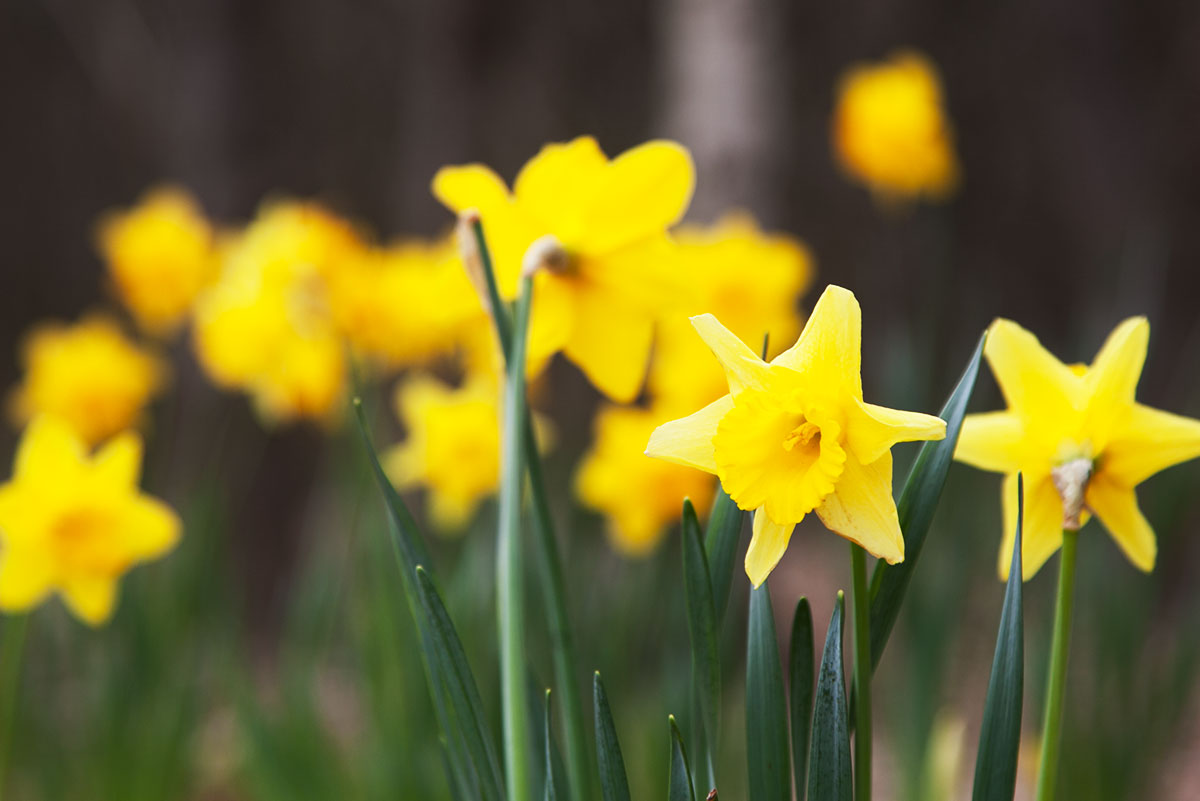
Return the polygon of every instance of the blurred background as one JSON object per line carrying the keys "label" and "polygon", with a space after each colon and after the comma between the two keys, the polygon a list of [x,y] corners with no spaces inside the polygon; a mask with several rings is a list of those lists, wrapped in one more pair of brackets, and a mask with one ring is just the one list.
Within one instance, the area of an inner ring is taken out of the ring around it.
{"label": "blurred background", "polygon": [[[21,335],[44,318],[74,319],[111,297],[93,238],[98,217],[164,182],[188,187],[217,223],[247,220],[265,196],[313,198],[382,236],[441,234],[453,221],[428,190],[439,165],[481,160],[507,179],[544,143],[592,133],[610,156],[652,137],[672,137],[692,148],[699,180],[688,220],[709,223],[730,207],[750,210],[766,228],[802,238],[815,260],[808,309],[826,282],[851,287],[864,307],[864,387],[871,402],[934,413],[952,388],[982,329],[997,315],[1016,319],[1066,362],[1089,361],[1109,330],[1126,315],[1147,314],[1153,330],[1139,401],[1200,418],[1200,50],[1200,5],[1176,2],[844,3],[798,4],[774,0],[617,0],[588,4],[271,0],[13,0],[0,8],[0,181],[9,191],[0,222],[6,264],[0,289],[0,386],[16,383]],[[146,484],[185,516],[185,545],[164,564],[131,575],[115,623],[92,633],[49,610],[32,647],[13,767],[18,798],[170,799],[445,797],[431,725],[398,586],[389,587],[379,505],[353,438],[304,424],[265,431],[244,400],[209,387],[184,341],[174,346],[172,391],[152,411]],[[1200,717],[1195,689],[1200,652],[1200,465],[1190,463],[1150,480],[1139,494],[1160,541],[1158,569],[1138,574],[1095,522],[1083,536],[1062,799],[1200,798]],[[968,780],[1003,588],[993,570],[999,533],[999,478],[955,466],[899,631],[879,670],[879,799],[938,799],[944,762]],[[644,560],[626,560],[606,548],[600,519],[565,506],[560,511],[583,666],[604,670],[636,786],[658,788],[666,772],[665,714],[686,704],[688,661],[675,535]],[[885,204],[840,171],[829,135],[838,78],[850,65],[908,47],[924,51],[940,71],[963,180],[945,203]],[[837,589],[850,582],[842,541],[803,526],[772,585],[781,633],[799,594],[812,596],[820,639]],[[456,576],[446,592],[465,639],[491,643],[491,543],[487,510],[473,532],[437,548]],[[595,394],[573,370],[554,366],[546,403],[558,427],[558,496],[568,497],[571,468],[588,441]],[[1028,587],[1026,729],[1037,732],[1054,590],[1053,562]],[[492,652],[471,653],[485,696],[495,700]],[[729,670],[740,671],[745,634],[735,625],[725,632]],[[1002,405],[992,377],[983,371],[972,410]],[[738,789],[745,762],[731,736],[724,773]],[[916,451],[897,450],[897,482]],[[6,461],[17,432],[4,430],[0,450]]]}

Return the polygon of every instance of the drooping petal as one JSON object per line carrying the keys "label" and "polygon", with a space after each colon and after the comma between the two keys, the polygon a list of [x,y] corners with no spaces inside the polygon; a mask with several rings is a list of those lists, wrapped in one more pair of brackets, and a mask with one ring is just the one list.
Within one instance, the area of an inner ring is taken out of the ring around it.
{"label": "drooping petal", "polygon": [[818,300],[797,342],[771,362],[804,373],[814,385],[841,396],[848,395],[861,399],[861,309],[853,293],[839,286],[829,285]]}
{"label": "drooping petal", "polygon": [[745,559],[746,572],[754,587],[759,587],[778,563],[785,552],[792,533],[795,527],[795,523],[783,525],[774,522],[761,509],[754,512],[753,517],[752,538]]}
{"label": "drooping petal", "polygon": [[1033,334],[1010,320],[998,319],[990,326],[985,345],[984,352],[1010,409],[1026,420],[1045,420],[1049,426],[1055,423],[1055,418],[1080,407],[1081,380],[1066,366],[1044,348]]}
{"label": "drooping petal", "polygon": [[553,233],[568,250],[576,250],[587,226],[585,217],[589,199],[596,194],[606,175],[609,162],[594,138],[584,135],[569,142],[548,144],[521,169],[513,185],[513,194],[522,211],[545,227],[545,232]]}
{"label": "drooping petal", "polygon": [[1007,473],[1015,473],[1028,464],[1029,443],[1023,439],[1024,427],[1020,418],[1007,411],[966,415],[963,421],[954,455],[954,459],[982,470]]}
{"label": "drooping petal", "polygon": [[[1049,475],[1041,476],[1026,474],[1022,563],[1023,580],[1029,581],[1047,560],[1062,546],[1063,503]],[[1002,488],[1004,532],[998,561],[999,573],[1002,580],[1007,580],[1014,545],[1018,513],[1017,474],[1010,474],[1005,477]]]}
{"label": "drooping petal", "polygon": [[51,590],[55,576],[49,555],[37,549],[7,547],[0,555],[0,611],[14,613],[27,611],[42,601]]}
{"label": "drooping petal", "polygon": [[582,253],[602,253],[664,231],[680,220],[690,202],[694,186],[694,167],[689,151],[674,141],[655,140],[630,149],[612,161],[585,212],[586,226],[579,248]]}
{"label": "drooping petal", "polygon": [[116,492],[136,487],[140,479],[143,447],[141,438],[136,432],[125,432],[106,443],[96,454],[92,463],[93,477],[106,487]]}
{"label": "drooping petal", "polygon": [[527,350],[527,375],[531,378],[539,375],[554,354],[563,349],[570,338],[576,310],[576,299],[578,282],[545,272],[541,272],[535,277],[533,301],[529,326]]}
{"label": "drooping petal", "polygon": [[91,626],[98,626],[104,623],[111,617],[115,604],[117,592],[117,582],[114,577],[99,575],[80,575],[63,578],[59,591],[68,608],[81,620]]}
{"label": "drooping petal", "polygon": [[843,471],[834,490],[815,511],[827,528],[860,545],[871,554],[892,564],[904,561],[904,542],[892,493],[892,459],[890,451],[885,451],[875,462],[864,465],[852,454],[848,454]]}
{"label": "drooping petal", "polygon": [[651,435],[645,453],[649,456],[715,474],[717,473],[713,441],[720,419],[734,406],[731,395],[725,395],[692,415],[660,425]]}
{"label": "drooping petal", "polygon": [[570,335],[564,349],[565,355],[586,374],[593,385],[610,398],[619,402],[630,402],[636,397],[643,383],[651,351],[653,335],[653,320],[641,309],[631,305],[618,294],[596,286],[575,293],[575,314]]}
{"label": "drooping petal", "polygon": [[502,179],[487,166],[478,163],[459,166],[450,166],[439,169],[432,180],[432,192],[439,201],[456,213],[472,208],[478,209],[483,214],[496,207],[507,204],[509,200],[508,190]]}
{"label": "drooping petal", "polygon": [[870,464],[876,461],[896,443],[921,440],[939,440],[945,437],[946,422],[935,416],[920,413],[897,410],[864,402],[855,397],[847,428],[847,441],[856,458],[863,464]]}
{"label": "drooping petal", "polygon": [[1086,492],[1086,503],[1108,530],[1129,560],[1142,571],[1149,572],[1154,568],[1157,549],[1155,536],[1151,526],[1140,511],[1133,488],[1121,485],[1103,470],[1089,481]]}
{"label": "drooping petal", "polygon": [[1200,421],[1135,403],[1125,417],[1118,421],[1102,456],[1101,470],[1121,485],[1133,487],[1163,469],[1200,456]]}
{"label": "drooping petal", "polygon": [[700,336],[712,351],[725,371],[730,391],[735,394],[748,387],[760,389],[764,386],[769,366],[743,342],[735,335],[727,329],[710,313],[689,318]]}

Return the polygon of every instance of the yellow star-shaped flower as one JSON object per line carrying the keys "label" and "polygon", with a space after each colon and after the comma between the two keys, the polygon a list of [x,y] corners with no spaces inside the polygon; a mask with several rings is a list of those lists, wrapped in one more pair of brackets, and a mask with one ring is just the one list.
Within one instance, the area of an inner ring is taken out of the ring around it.
{"label": "yellow star-shaped flower", "polygon": [[819,299],[796,344],[767,364],[709,314],[692,318],[693,324],[724,368],[730,393],[690,416],[659,427],[650,438],[646,454],[717,474],[725,489],[741,509],[754,510],[753,536],[746,558],[746,572],[756,587],[761,584],[782,557],[795,525],[813,510],[829,529],[893,564],[904,559],[904,543],[892,494],[892,445],[902,441],[942,439],[946,423],[935,416],[891,409],[863,402],[860,373],[861,309],[852,292],[830,285]]}
{"label": "yellow star-shaped flower", "polygon": [[999,560],[1000,575],[1006,579],[1014,541],[1017,509],[1017,472],[1024,473],[1023,577],[1028,581],[1061,545],[1063,527],[1078,529],[1092,513],[1099,517],[1131,562],[1144,571],[1152,570],[1156,556],[1155,534],[1138,508],[1134,487],[1158,471],[1200,455],[1200,422],[1140,405],[1134,398],[1147,350],[1149,323],[1141,316],[1123,321],[1110,335],[1090,366],[1064,364],[1043,348],[1034,335],[1009,320],[997,319],[990,328],[984,352],[1009,407],[1004,411],[966,416],[954,458],[978,468],[1007,474],[1003,484],[1004,539]]}
{"label": "yellow star-shaped flower", "polygon": [[159,557],[176,544],[182,527],[177,516],[166,504],[138,492],[142,452],[141,438],[129,431],[109,441],[93,456],[89,456],[85,443],[64,421],[44,416],[35,419],[25,431],[17,452],[13,479],[0,486],[0,610],[19,613],[35,606],[56,590],[76,616],[91,625],[100,625],[112,615],[120,576],[138,563]]}

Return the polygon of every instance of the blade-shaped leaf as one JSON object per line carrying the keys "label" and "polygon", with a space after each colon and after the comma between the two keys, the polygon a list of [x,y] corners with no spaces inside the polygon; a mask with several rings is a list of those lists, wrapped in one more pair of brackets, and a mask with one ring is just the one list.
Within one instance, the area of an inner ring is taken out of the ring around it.
{"label": "blade-shaped leaf", "polygon": [[503,798],[500,768],[475,680],[468,663],[460,639],[428,573],[423,567],[417,566],[416,571],[417,586],[422,607],[429,621],[434,649],[431,661],[434,674],[442,683],[446,693],[449,714],[463,738],[479,778],[482,798]]}
{"label": "blade-shaped leaf", "polygon": [[809,763],[808,801],[852,801],[852,773],[842,651],[842,638],[844,607],[844,594],[839,591],[825,643],[817,684],[812,725],[812,733]]}
{"label": "blade-shaped leaf", "polygon": [[543,797],[544,801],[556,801],[559,797],[557,782],[556,753],[554,753],[551,717],[551,690],[546,688],[544,702],[544,726],[543,730],[544,738],[544,790]]}
{"label": "blade-shaped leaf", "polygon": [[992,669],[986,699],[975,768],[973,801],[1012,801],[1015,791],[1023,702],[1023,631],[1022,568],[1023,478],[1018,478],[1018,518],[1014,550],[1004,600]]}
{"label": "blade-shaped leaf", "polygon": [[682,738],[674,717],[670,715],[669,720],[670,733],[672,744],[672,751],[668,789],[668,801],[695,801],[695,793],[687,757]]}
{"label": "blade-shaped leaf", "polygon": [[751,592],[748,631],[746,693],[746,730],[750,801],[790,801],[791,785],[786,698],[774,621],[767,581]]}
{"label": "blade-shaped leaf", "polygon": [[794,783],[797,801],[803,801],[806,784],[806,775],[814,685],[814,639],[811,609],[806,597],[801,597],[796,606],[791,632],[788,667],[790,693],[789,697]]}
{"label": "blade-shaped leaf", "polygon": [[705,546],[712,588],[712,593],[718,626],[724,615],[728,600],[734,572],[734,565],[745,514],[722,488],[718,485],[707,527]]}
{"label": "blade-shaped leaf", "polygon": [[964,416],[977,377],[986,334],[980,340],[957,385],[939,414],[946,422],[946,434],[943,440],[925,443],[921,448],[905,483],[897,508],[905,545],[905,560],[892,566],[878,559],[871,583],[870,623],[872,668],[877,667],[898,615],[904,596],[917,564],[950,467]]}
{"label": "blade-shaped leaf", "polygon": [[721,683],[716,618],[707,561],[700,537],[700,527],[694,508],[689,500],[683,502],[682,527],[685,595],[691,646],[693,680],[697,689],[708,748],[715,750],[718,739],[721,696]]}
{"label": "blade-shaped leaf", "polygon": [[603,801],[630,801],[630,792],[620,747],[607,696],[599,672],[594,673],[594,703],[596,746]]}

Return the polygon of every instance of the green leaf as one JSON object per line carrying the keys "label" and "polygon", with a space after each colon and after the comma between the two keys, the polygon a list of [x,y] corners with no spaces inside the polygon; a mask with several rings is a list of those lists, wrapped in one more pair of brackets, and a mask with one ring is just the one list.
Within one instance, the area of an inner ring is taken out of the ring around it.
{"label": "green leaf", "polygon": [[607,696],[598,670],[594,675],[594,701],[596,745],[603,801],[630,801],[630,791],[620,747]]}
{"label": "green leaf", "polygon": [[709,566],[714,604],[718,626],[726,611],[734,570],[734,565],[743,524],[744,513],[722,488],[718,485],[707,528],[705,547]]}
{"label": "green leaf", "polygon": [[825,643],[817,684],[812,725],[812,738],[809,763],[808,801],[852,801],[852,773],[842,651],[842,640],[844,605],[844,594],[839,591]]}
{"label": "green leaf", "polygon": [[544,801],[557,801],[559,795],[557,787],[556,762],[553,746],[553,742],[551,715],[551,690],[546,688],[544,702],[544,792],[543,797]]}
{"label": "green leaf", "polygon": [[456,724],[454,728],[461,734],[479,780],[481,796],[486,799],[503,799],[502,780],[498,761],[475,680],[468,663],[460,639],[428,573],[423,567],[417,566],[416,571],[417,586],[422,607],[429,622],[434,649],[431,660],[434,675],[442,684],[445,691],[450,719]]}
{"label": "green leaf", "polygon": [[751,592],[748,631],[746,693],[746,730],[750,801],[791,801],[791,786],[786,699],[773,614],[767,581]]}
{"label": "green leaf", "polygon": [[688,761],[681,734],[676,723],[674,716],[669,716],[669,725],[672,744],[672,750],[668,790],[668,801],[695,801],[695,793]]}
{"label": "green leaf", "polygon": [[897,508],[905,546],[905,560],[892,566],[878,559],[871,583],[870,625],[872,669],[877,667],[896,620],[940,498],[954,453],[965,412],[976,381],[986,334],[981,338],[957,385],[939,414],[946,422],[946,435],[944,440],[927,442],[922,446],[906,481]]}
{"label": "green leaf", "polygon": [[798,801],[803,801],[805,787],[814,686],[814,639],[811,609],[807,598],[801,597],[796,606],[791,632],[788,667],[790,695],[790,711],[794,784]]}
{"label": "green leaf", "polygon": [[996,647],[985,704],[978,748],[972,801],[1011,801],[1014,796],[1019,753],[1023,699],[1023,612],[1022,589],[1023,478],[1018,479],[1018,520],[1012,562],[1006,588]]}
{"label": "green leaf", "polygon": [[710,749],[715,750],[718,739],[721,698],[721,677],[716,618],[707,561],[700,537],[700,526],[690,499],[683,502],[682,527],[685,595],[691,646],[692,673],[700,703],[700,711],[705,731],[705,741]]}

